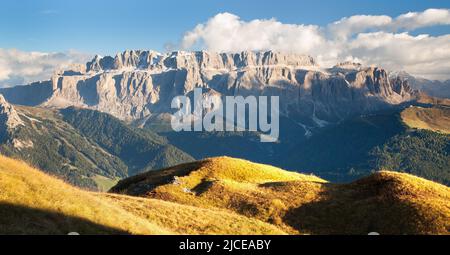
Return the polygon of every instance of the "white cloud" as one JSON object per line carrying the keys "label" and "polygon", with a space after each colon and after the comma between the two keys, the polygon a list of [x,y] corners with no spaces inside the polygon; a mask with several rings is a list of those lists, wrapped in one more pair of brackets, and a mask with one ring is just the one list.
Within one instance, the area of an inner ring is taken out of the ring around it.
{"label": "white cloud", "polygon": [[[181,45],[183,49],[204,49],[221,52],[238,52],[246,50],[271,50],[311,55],[323,66],[332,66],[338,62],[350,60],[357,61],[363,64],[381,66],[391,70],[405,70],[410,73],[430,78],[450,79],[450,33],[438,36],[424,35],[413,36],[410,32],[418,28],[442,25],[450,25],[450,9],[429,9],[422,12],[411,12],[394,17],[383,15],[358,15],[346,17],[322,27],[316,25],[294,24],[286,24],[273,19],[258,19],[247,21],[241,20],[238,16],[228,13],[220,13],[185,34]],[[49,78],[55,70],[66,68],[74,63],[84,63],[89,60],[89,56],[78,52],[50,53],[21,51],[14,49],[0,49],[0,87],[19,85]],[[55,13],[50,10],[45,13]]]}
{"label": "white cloud", "polygon": [[411,12],[401,15],[397,17],[393,25],[393,26],[398,28],[413,29],[432,26],[437,25],[450,25],[450,10],[446,9],[428,9],[423,12]]}
{"label": "white cloud", "polygon": [[67,68],[71,65],[77,63],[84,63],[89,59],[88,55],[72,51],[64,53],[27,52],[14,49],[0,49],[0,87],[5,87],[17,85],[21,85],[36,81],[49,79],[56,70]]}
{"label": "white cloud", "polygon": [[[222,51],[267,50],[269,49],[283,51],[292,51],[296,52],[301,51],[307,52],[312,50],[318,44],[323,43],[323,37],[320,33],[318,26],[284,24],[273,19],[267,20],[260,20],[258,19],[247,22],[241,21],[239,17],[229,13],[220,13],[212,18],[205,24],[200,24],[186,34],[183,39],[182,48],[190,48],[199,43],[208,49],[214,51]],[[303,38],[309,38],[305,41]]]}
{"label": "white cloud", "polygon": [[392,18],[384,15],[380,16],[364,15],[354,15],[356,16],[346,17],[327,26],[332,36],[333,36],[339,39],[345,39],[353,34],[357,34],[358,33],[363,32],[370,28],[381,28],[389,26],[392,22]]}
{"label": "white cloud", "polygon": [[294,24],[285,24],[273,19],[257,19],[249,21],[243,21],[238,16],[228,13],[220,13],[213,17],[205,23],[197,25],[193,30],[187,32],[182,39],[182,48],[187,49],[204,49],[222,52],[238,52],[246,50],[271,50],[313,55],[323,66],[329,66],[341,61],[350,60],[356,60],[368,65],[377,65],[393,70],[405,70],[413,74],[424,76],[429,78],[450,79],[450,35],[446,34],[438,36],[424,35],[413,36],[409,33],[418,28],[450,24],[450,11],[446,9],[429,9],[422,12],[410,12],[393,18],[385,15],[357,15],[343,18],[324,27],[314,25]]}
{"label": "white cloud", "polygon": [[434,78],[450,77],[450,35],[446,35],[435,37],[424,35],[413,36],[407,33],[374,32],[370,33],[359,34],[355,39],[351,41],[345,50],[347,55],[359,58],[362,62],[367,63],[380,65],[391,70],[405,70],[413,74],[423,76]]}

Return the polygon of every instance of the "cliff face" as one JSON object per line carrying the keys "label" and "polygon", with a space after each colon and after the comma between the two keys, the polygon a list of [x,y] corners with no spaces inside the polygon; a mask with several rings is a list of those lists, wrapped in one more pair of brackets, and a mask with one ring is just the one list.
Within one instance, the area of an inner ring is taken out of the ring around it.
{"label": "cliff face", "polygon": [[19,116],[13,105],[9,104],[0,93],[0,142],[3,142],[9,140],[15,145],[22,145],[21,141],[17,139],[11,139],[10,135],[17,127],[25,125]]}
{"label": "cliff face", "polygon": [[[310,56],[267,52],[215,53],[202,51],[198,52],[177,52],[162,54],[152,51],[126,51],[113,57],[103,57],[97,56],[87,63],[85,68],[74,71],[66,71],[56,75],[50,81],[0,91],[12,103],[61,108],[69,106],[78,106],[103,111],[127,121],[144,119],[153,114],[172,112],[170,105],[172,97],[189,94],[196,86],[225,95],[271,95],[280,96],[281,113],[297,121],[312,126],[322,125],[328,122],[334,122],[355,114],[361,114],[384,108],[410,100],[414,93],[404,81],[391,80],[383,68],[365,67],[351,63],[342,63],[332,68],[322,70]],[[32,102],[29,93],[22,93],[28,89],[35,91]]]}
{"label": "cliff face", "polygon": [[18,126],[23,124],[23,123],[18,114],[12,105],[7,102],[4,97],[0,94],[0,121],[1,129],[13,129]]}

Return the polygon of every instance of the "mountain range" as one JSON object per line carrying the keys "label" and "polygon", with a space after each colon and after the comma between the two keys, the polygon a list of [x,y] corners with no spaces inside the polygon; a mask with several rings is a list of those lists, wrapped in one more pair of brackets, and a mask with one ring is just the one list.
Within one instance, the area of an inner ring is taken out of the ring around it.
{"label": "mountain range", "polygon": [[143,123],[150,117],[166,113],[172,113],[171,102],[175,96],[190,95],[195,87],[201,87],[210,93],[217,93],[222,96],[237,95],[275,95],[280,97],[280,114],[309,127],[322,126],[329,122],[334,123],[348,117],[391,107],[414,99],[414,93],[405,80],[389,77],[387,70],[376,67],[366,67],[353,63],[341,63],[332,68],[320,68],[312,57],[293,54],[285,54],[269,51],[265,52],[217,53],[203,51],[197,52],[176,52],[161,54],[153,51],[129,50],[112,57],[103,57],[97,56],[85,65],[56,74],[48,81],[38,82],[22,87],[5,88],[0,91],[8,101],[14,104],[60,108],[72,106],[83,107],[108,113],[122,120]]}
{"label": "mountain range", "polygon": [[[429,128],[422,129],[409,125],[401,115],[408,106],[435,108],[441,113],[430,119],[442,119],[448,117],[447,102],[433,99],[414,89],[422,81],[404,73],[390,72],[379,67],[365,67],[358,63],[344,62],[330,68],[321,68],[311,56],[272,52],[217,53],[204,51],[194,52],[175,52],[163,54],[152,51],[129,50],[112,57],[95,57],[87,63],[55,74],[51,79],[26,85],[0,89],[2,110],[1,127],[2,140],[1,153],[22,159],[46,171],[57,175],[78,186],[106,190],[122,178],[150,170],[209,157],[230,156],[283,167],[294,171],[314,173],[333,181],[346,182],[385,169],[411,173],[449,185],[449,135]],[[280,97],[280,137],[278,143],[259,143],[259,132],[174,132],[170,127],[171,102],[173,97],[181,95],[191,96],[195,87],[202,87],[206,92],[222,95],[275,95]]]}
{"label": "mountain range", "polygon": [[392,77],[399,77],[404,80],[408,81],[408,84],[414,89],[419,90],[429,95],[434,97],[445,98],[450,98],[450,80],[446,80],[442,81],[438,80],[432,80],[420,77],[416,77],[404,71],[398,72],[391,72],[390,75]]}

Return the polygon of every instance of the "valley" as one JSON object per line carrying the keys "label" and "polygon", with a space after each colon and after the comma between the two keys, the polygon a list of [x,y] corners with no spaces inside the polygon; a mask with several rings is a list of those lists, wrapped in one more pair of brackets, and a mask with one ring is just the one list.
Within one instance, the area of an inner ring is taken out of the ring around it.
{"label": "valley", "polygon": [[280,120],[280,140],[276,143],[261,143],[258,132],[245,131],[239,132],[174,132],[167,128],[154,130],[153,126],[162,127],[167,125],[166,119],[152,121],[152,125],[139,126],[122,121],[108,114],[86,109],[73,107],[58,109],[24,106],[12,106],[5,100],[4,105],[18,114],[5,116],[5,126],[10,120],[22,123],[13,127],[3,127],[3,141],[0,147],[2,154],[22,159],[50,173],[55,174],[78,186],[106,191],[120,179],[146,171],[210,157],[229,156],[269,164],[299,172],[312,173],[334,182],[348,182],[370,174],[374,171],[386,169],[410,173],[448,185],[450,182],[449,135],[446,131],[449,114],[445,105],[437,104],[409,103],[410,107],[396,108],[350,118],[321,128],[308,129],[283,116]]}

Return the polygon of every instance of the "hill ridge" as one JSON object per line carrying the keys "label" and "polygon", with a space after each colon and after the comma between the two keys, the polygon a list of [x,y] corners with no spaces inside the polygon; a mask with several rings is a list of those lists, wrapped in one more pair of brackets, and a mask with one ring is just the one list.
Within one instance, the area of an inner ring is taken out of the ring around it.
{"label": "hill ridge", "polygon": [[[126,179],[112,188],[110,192],[164,200],[204,208],[220,208],[275,225],[288,233],[337,234],[365,234],[374,231],[384,234],[440,233],[449,235],[450,223],[450,188],[409,174],[386,171],[377,172],[367,177],[348,184],[339,184],[329,183],[317,177],[287,172],[277,168],[242,160],[225,157],[221,157],[150,172]],[[165,181],[159,182],[164,175]]]}
{"label": "hill ridge", "polygon": [[0,234],[60,234],[64,235],[70,232],[77,232],[83,235],[88,234],[286,234],[283,231],[272,225],[254,219],[217,209],[205,209],[192,207],[165,201],[86,191],[71,186],[58,179],[31,167],[23,162],[8,158],[0,155]]}

